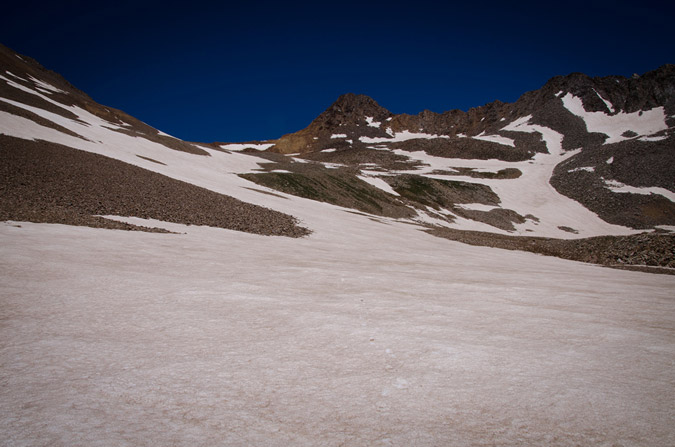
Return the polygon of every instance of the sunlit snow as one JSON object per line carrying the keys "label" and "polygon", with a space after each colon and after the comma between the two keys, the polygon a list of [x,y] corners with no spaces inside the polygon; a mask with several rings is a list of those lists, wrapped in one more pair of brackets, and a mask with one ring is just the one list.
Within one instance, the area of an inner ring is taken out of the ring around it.
{"label": "sunlit snow", "polygon": [[224,144],[219,146],[223,149],[234,151],[239,151],[250,148],[262,151],[268,149],[274,145],[274,143],[230,143],[228,144]]}
{"label": "sunlit snow", "polygon": [[[3,382],[0,392],[0,425],[5,445],[132,445],[136,446],[225,445],[311,446],[316,445],[672,445],[673,327],[675,277],[614,270],[526,253],[470,246],[432,237],[413,225],[284,194],[264,194],[236,174],[258,170],[260,159],[239,152],[227,153],[201,146],[210,156],[192,155],[115,131],[114,125],[74,106],[63,106],[87,124],[35,108],[21,106],[86,138],[77,138],[0,111],[0,133],[27,139],[42,139],[101,154],[240,199],[294,215],[314,233],[303,239],[260,236],[228,230],[121,217],[120,221],[166,228],[179,234],[155,234],[18,222],[0,222],[0,359]],[[454,160],[401,151],[428,164],[420,173],[460,166],[496,171],[511,166],[522,170],[523,176],[514,180],[464,179],[489,184],[502,199],[502,207],[540,216],[543,234],[553,233],[552,226],[581,222],[580,234],[620,233],[546,186],[554,165],[574,153],[563,153],[560,134],[524,120],[511,124],[512,130],[541,133],[550,153],[537,155],[532,162],[509,163],[496,160]],[[487,230],[495,227],[456,217],[455,226]],[[426,210],[419,218],[439,222],[450,210]],[[160,161],[166,165],[148,162],[137,155]],[[364,181],[380,181],[364,174]]]}
{"label": "sunlit snow", "polygon": [[487,212],[497,208],[500,208],[493,205],[489,205],[477,203],[470,203],[466,204],[457,204],[456,206],[463,209]]}
{"label": "sunlit snow", "polygon": [[[488,185],[501,199],[500,207],[513,210],[522,216],[531,215],[540,220],[538,221],[528,219],[524,224],[515,224],[517,234],[565,238],[587,237],[608,234],[622,235],[635,233],[637,231],[608,223],[577,202],[559,193],[549,184],[555,165],[579,152],[577,151],[563,152],[562,147],[562,135],[546,127],[528,123],[532,116],[524,116],[503,127],[506,131],[540,133],[548,149],[549,154],[537,153],[531,160],[519,162],[507,162],[499,160],[476,160],[454,159],[432,156],[422,151],[412,152],[397,149],[392,152],[423,163],[425,166],[420,169],[408,172],[439,179],[477,183]],[[507,168],[515,168],[520,170],[522,174],[519,178],[506,180],[475,178],[464,176],[434,174],[433,171],[444,171],[460,166],[474,169],[495,172]],[[467,222],[458,219],[449,226],[459,229],[471,229],[463,224]],[[561,230],[561,226],[573,228],[580,233],[574,234]],[[492,233],[509,233],[492,227]]]}
{"label": "sunlit snow", "polygon": [[592,166],[587,166],[585,167],[580,167],[568,170],[569,173],[582,171],[593,172],[595,171],[595,168]]}
{"label": "sunlit snow", "polygon": [[657,194],[662,196],[675,203],[675,193],[665,188],[659,187],[636,187],[624,184],[616,180],[603,179],[607,188],[614,192],[621,193],[629,193],[645,195]]}
{"label": "sunlit snow", "polygon": [[[451,138],[446,135],[441,135],[429,134],[421,132],[416,133],[406,130],[396,133],[392,131],[390,134],[393,136],[391,138],[381,137],[360,137],[359,140],[364,143],[373,143],[392,142],[396,142],[405,141],[413,139],[426,139],[447,138]],[[388,128],[388,133],[392,129]]]}
{"label": "sunlit snow", "polygon": [[374,118],[372,117],[365,117],[368,126],[373,127],[379,128],[381,124],[381,122],[374,121]]}
{"label": "sunlit snow", "polygon": [[609,101],[604,98],[594,89],[593,90],[596,94],[604,103],[610,112],[613,113],[615,112],[613,105]]}
{"label": "sunlit snow", "polygon": [[651,142],[662,141],[668,139],[668,136],[666,135],[662,135],[658,136],[646,136],[639,138],[639,140],[644,141]]}
{"label": "sunlit snow", "polygon": [[499,135],[485,135],[484,131],[480,134],[472,137],[472,138],[480,140],[488,141],[504,145],[515,147],[515,143],[513,139]]}
{"label": "sunlit snow", "polygon": [[667,129],[668,127],[665,121],[666,116],[663,107],[657,107],[650,110],[627,113],[622,112],[614,115],[608,115],[603,112],[588,112],[584,109],[582,99],[569,93],[563,97],[563,104],[573,114],[583,119],[589,132],[597,132],[605,134],[609,137],[605,142],[606,144],[619,142],[631,138],[623,135],[626,132],[634,132],[638,135],[650,135]]}
{"label": "sunlit snow", "polygon": [[177,138],[173,136],[164,132],[160,131],[158,131],[158,135],[174,138]]}
{"label": "sunlit snow", "polygon": [[[395,191],[390,185],[380,178],[368,175],[361,175],[356,176],[362,180],[370,184],[375,187],[395,196],[400,196],[400,194]],[[368,171],[362,171],[362,173],[366,174]]]}

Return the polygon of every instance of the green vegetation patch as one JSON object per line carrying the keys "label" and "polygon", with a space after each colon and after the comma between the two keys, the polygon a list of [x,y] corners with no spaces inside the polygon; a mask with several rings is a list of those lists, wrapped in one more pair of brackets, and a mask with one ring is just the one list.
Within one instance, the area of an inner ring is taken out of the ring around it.
{"label": "green vegetation patch", "polygon": [[300,197],[354,209],[368,213],[390,217],[414,217],[415,212],[394,196],[383,191],[358,178],[353,173],[336,170],[318,169],[312,172],[294,173],[271,172],[263,173],[240,174],[241,177],[257,184]]}
{"label": "green vegetation patch", "polygon": [[468,203],[480,203],[490,205],[498,205],[500,201],[499,197],[486,185],[457,181],[441,180],[415,175],[401,175],[388,180],[393,189],[403,197],[409,200],[435,209],[451,207],[455,204]]}

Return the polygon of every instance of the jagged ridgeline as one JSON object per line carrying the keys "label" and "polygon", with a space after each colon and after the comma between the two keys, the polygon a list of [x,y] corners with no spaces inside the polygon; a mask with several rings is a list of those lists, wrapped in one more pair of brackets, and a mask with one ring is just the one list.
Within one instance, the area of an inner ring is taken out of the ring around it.
{"label": "jagged ridgeline", "polygon": [[[556,203],[555,196],[545,192],[552,184],[557,194],[581,205],[607,223],[641,230],[675,225],[675,155],[673,133],[675,122],[675,65],[665,65],[641,76],[592,78],[579,73],[553,78],[539,90],[528,92],[512,105],[497,101],[465,112],[456,109],[439,114],[427,110],[417,115],[393,114],[366,95],[344,94],[306,128],[273,141],[236,145],[219,144],[224,148],[277,153],[285,157],[268,156],[270,174],[246,174],[246,178],[281,191],[386,216],[407,216],[406,208],[428,215],[432,220],[456,223],[464,218],[515,233],[541,233],[542,221],[555,219],[555,210],[543,210],[527,200]],[[585,220],[556,224],[546,235],[563,237],[562,233],[584,234]],[[494,197],[474,193],[481,188],[490,192]]]}
{"label": "jagged ridgeline", "polygon": [[[2,148],[0,219],[138,229],[135,225],[108,217],[127,216],[186,224],[211,226],[268,235],[301,236],[311,233],[293,217],[292,196],[331,204],[378,219],[393,219],[437,230],[434,234],[467,242],[510,247],[547,245],[550,239],[587,240],[580,250],[561,244],[537,251],[565,257],[564,252],[582,253],[574,259],[604,262],[671,265],[675,256],[671,232],[675,227],[675,65],[666,65],[640,76],[592,78],[579,73],[552,78],[540,89],[525,93],[514,103],[495,102],[465,111],[422,112],[417,115],[394,114],[366,95],[344,94],[304,129],[273,140],[241,143],[193,143],[174,138],[121,111],[98,104],[59,75],[4,47],[0,47],[0,143]],[[626,237],[646,231],[649,235],[608,243],[596,237]],[[650,246],[658,256],[643,256],[642,246]],[[588,253],[611,251],[613,260]]]}
{"label": "jagged ridgeline", "polygon": [[47,70],[31,58],[19,55],[0,44],[0,220],[15,220],[150,231],[165,231],[111,220],[100,216],[128,216],[194,225],[204,225],[260,234],[298,237],[309,233],[292,216],[256,205],[177,179],[170,174],[171,164],[161,161],[163,152],[176,153],[182,160],[189,156],[197,164],[208,163],[209,149],[169,136],[119,110],[100,105],[54,72]]}

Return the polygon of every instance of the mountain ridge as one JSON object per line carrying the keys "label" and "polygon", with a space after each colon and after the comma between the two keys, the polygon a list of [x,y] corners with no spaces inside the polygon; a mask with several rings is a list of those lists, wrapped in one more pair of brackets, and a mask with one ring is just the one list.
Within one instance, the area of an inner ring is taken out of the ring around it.
{"label": "mountain ridge", "polygon": [[[524,110],[534,108],[544,108],[557,92],[564,91],[580,98],[586,111],[591,112],[600,111],[615,115],[622,112],[631,113],[646,108],[665,106],[670,115],[675,113],[675,64],[664,64],[656,69],[630,78],[619,76],[592,77],[578,72],[552,77],[541,88],[523,93],[514,103],[505,103],[498,100],[464,111],[457,109],[445,111],[440,113],[424,110],[417,114],[395,114],[378,104],[374,99],[362,94],[347,93],[342,95],[304,129],[280,137],[271,150],[283,153],[301,153],[320,150],[324,142],[321,133],[330,130],[335,130],[341,125],[363,122],[363,116],[373,115],[375,122],[391,118],[390,128],[395,132],[408,131],[420,131],[432,134],[449,135],[465,134],[474,135],[487,130],[498,123],[498,119],[508,115],[523,115]],[[347,107],[351,115],[359,114],[359,120],[346,122],[343,118],[342,107]],[[354,108],[359,103],[368,104],[372,109]],[[321,141],[312,141],[317,135]],[[614,104],[611,111],[607,103]]]}
{"label": "mountain ridge", "polygon": [[[368,214],[377,219],[394,219],[427,228],[448,229],[433,233],[457,239],[457,234],[466,234],[466,240],[478,240],[464,231],[480,231],[484,245],[497,236],[578,239],[601,236],[622,237],[645,231],[667,234],[675,225],[675,181],[670,174],[675,164],[673,147],[675,67],[669,64],[635,78],[615,77],[592,78],[578,73],[552,78],[542,88],[524,93],[515,103],[494,102],[465,111],[451,110],[440,114],[425,110],[416,115],[394,114],[368,96],[349,93],[342,95],[304,129],[273,141],[230,144],[183,142],[118,111],[98,104],[58,76],[2,47],[0,53],[5,69],[0,80],[0,111],[7,173],[19,172],[9,152],[25,144],[27,153],[38,153],[21,139],[38,139],[45,151],[66,151],[84,164],[92,163],[77,151],[93,152],[171,178],[171,196],[182,197],[188,186],[172,183],[177,179],[251,202],[264,202],[262,196],[284,198],[297,196]],[[215,197],[204,198],[196,208],[151,205],[165,200],[155,185],[162,182],[152,174],[125,193],[124,206],[105,194],[82,196],[81,190],[99,191],[98,185],[82,183],[82,176],[67,172],[73,168],[58,167],[55,156],[42,162],[66,174],[60,182],[80,182],[76,188],[58,188],[62,197],[39,194],[29,201],[20,199],[43,187],[21,190],[22,184],[36,185],[26,170],[24,179],[6,174],[2,187],[8,193],[0,203],[3,219],[33,219],[91,225],[111,225],[91,216],[126,214],[139,217],[224,227],[264,234],[303,236],[312,231],[288,219],[295,211],[274,199],[274,207],[288,213],[286,217]],[[643,256],[624,254],[642,239],[634,238],[612,251],[614,262],[645,263]],[[594,262],[593,250],[603,250],[604,243],[588,243],[574,259]],[[669,266],[675,253],[662,253],[664,242],[658,242],[652,263]],[[137,194],[145,189],[151,200],[144,211],[132,203],[144,203]]]}

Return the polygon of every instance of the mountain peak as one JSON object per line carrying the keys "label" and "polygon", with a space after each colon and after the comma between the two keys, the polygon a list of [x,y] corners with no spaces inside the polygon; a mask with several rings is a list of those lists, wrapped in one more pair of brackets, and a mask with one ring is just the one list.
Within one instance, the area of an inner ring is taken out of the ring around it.
{"label": "mountain peak", "polygon": [[315,120],[324,128],[331,127],[338,125],[357,123],[365,120],[366,117],[372,117],[379,122],[393,115],[388,110],[382,107],[373,99],[367,95],[350,93],[347,93],[342,95]]}
{"label": "mountain peak", "polygon": [[380,107],[374,99],[366,95],[362,94],[350,93],[341,94],[333,104],[333,106],[337,105],[342,106],[373,106]]}

